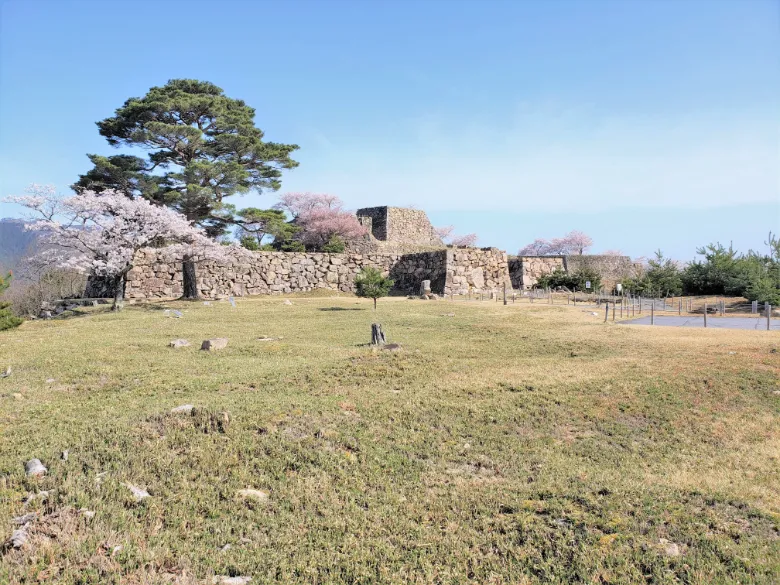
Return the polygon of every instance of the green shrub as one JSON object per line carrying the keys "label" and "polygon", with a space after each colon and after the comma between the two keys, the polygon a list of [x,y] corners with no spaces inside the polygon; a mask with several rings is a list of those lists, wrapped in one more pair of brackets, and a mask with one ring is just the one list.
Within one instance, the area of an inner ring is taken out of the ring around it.
{"label": "green shrub", "polygon": [[374,308],[376,311],[377,298],[387,296],[394,283],[393,280],[382,275],[378,269],[371,267],[367,267],[362,269],[355,279],[356,294],[360,297],[367,298],[372,298],[374,302]]}
{"label": "green shrub", "polygon": [[[0,302],[0,331],[18,327],[24,320],[12,314],[10,307],[10,303],[6,302]],[[0,295],[10,286],[10,281],[12,277],[11,272],[5,277],[0,276]]]}
{"label": "green shrub", "polygon": [[328,253],[344,253],[346,248],[345,242],[342,238],[337,235],[333,235],[328,241],[322,248],[322,251]]}

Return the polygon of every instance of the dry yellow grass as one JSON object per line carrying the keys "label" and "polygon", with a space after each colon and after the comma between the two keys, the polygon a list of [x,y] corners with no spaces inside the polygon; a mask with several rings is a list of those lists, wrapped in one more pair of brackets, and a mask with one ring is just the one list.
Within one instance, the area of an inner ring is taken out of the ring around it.
{"label": "dry yellow grass", "polygon": [[[33,322],[0,335],[0,366],[11,365],[14,373],[0,382],[0,528],[10,536],[12,517],[37,511],[28,546],[2,553],[0,583],[201,583],[215,575],[252,575],[256,583],[773,583],[780,569],[780,352],[780,338],[775,332],[618,326],[582,307],[381,299],[375,316],[368,301],[345,297],[292,297],[292,307],[277,298],[238,299],[238,306],[174,303],[129,307],[123,314],[97,313],[53,322]],[[404,349],[399,352],[374,351],[365,345],[375,318]],[[23,461],[38,456],[50,470],[41,479],[24,478]],[[228,336],[229,348],[212,354],[198,351],[201,339]],[[126,482],[145,488],[152,496],[139,503],[131,497]],[[247,487],[268,493],[265,501],[235,497]],[[187,403],[196,405],[195,415],[170,415],[170,408]],[[188,338],[194,346],[175,350],[166,346],[171,339]],[[183,319],[163,317],[163,307],[184,310]],[[45,489],[49,499],[24,500]],[[92,520],[78,513],[79,508],[96,512]],[[257,341],[260,336],[284,337],[277,341]],[[58,459],[69,448],[69,461]]]}

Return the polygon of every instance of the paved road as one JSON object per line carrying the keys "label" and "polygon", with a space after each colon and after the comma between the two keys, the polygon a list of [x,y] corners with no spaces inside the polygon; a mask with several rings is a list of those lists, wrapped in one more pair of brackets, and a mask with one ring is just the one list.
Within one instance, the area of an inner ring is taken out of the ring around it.
{"label": "paved road", "polygon": [[[756,330],[766,330],[766,317],[753,318],[749,317],[725,317],[721,318],[707,316],[707,328],[743,329]],[[703,317],[656,316],[654,322],[655,326],[704,327],[704,322]],[[629,325],[650,325],[651,316],[647,316],[641,318],[620,322],[620,324]],[[771,319],[770,324],[771,330],[780,330],[780,319]]]}

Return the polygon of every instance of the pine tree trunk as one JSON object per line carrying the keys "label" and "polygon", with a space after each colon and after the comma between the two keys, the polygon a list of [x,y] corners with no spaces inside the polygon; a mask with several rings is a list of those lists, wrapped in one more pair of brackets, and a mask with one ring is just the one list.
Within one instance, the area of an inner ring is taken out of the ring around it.
{"label": "pine tree trunk", "polygon": [[194,300],[199,298],[197,282],[196,265],[189,257],[185,257],[182,263],[183,283],[183,299]]}
{"label": "pine tree trunk", "polygon": [[385,335],[381,328],[381,324],[377,323],[373,323],[371,327],[372,333],[372,345],[384,345],[386,342]]}

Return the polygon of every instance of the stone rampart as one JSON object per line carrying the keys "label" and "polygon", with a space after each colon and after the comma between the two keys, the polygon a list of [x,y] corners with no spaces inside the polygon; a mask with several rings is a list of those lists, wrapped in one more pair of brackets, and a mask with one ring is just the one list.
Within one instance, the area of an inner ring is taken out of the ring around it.
{"label": "stone rampart", "polygon": [[[342,254],[275,252],[254,252],[245,254],[230,263],[202,262],[197,267],[199,294],[205,298],[217,298],[229,295],[237,296],[304,292],[316,289],[326,289],[347,292],[354,291],[354,278],[363,267],[375,267],[396,281],[395,288],[402,291],[417,292],[422,280],[429,279],[437,283],[436,293],[444,291],[446,253],[442,251],[403,255],[389,254]],[[127,276],[126,297],[132,299],[177,298],[183,294],[181,266],[162,261],[156,249],[146,249],[138,253],[134,267]]]}
{"label": "stone rampart", "polygon": [[511,289],[511,283],[506,252],[495,248],[451,248],[446,250],[446,279],[444,293],[464,295],[472,291],[492,291],[502,289],[505,285]]}

